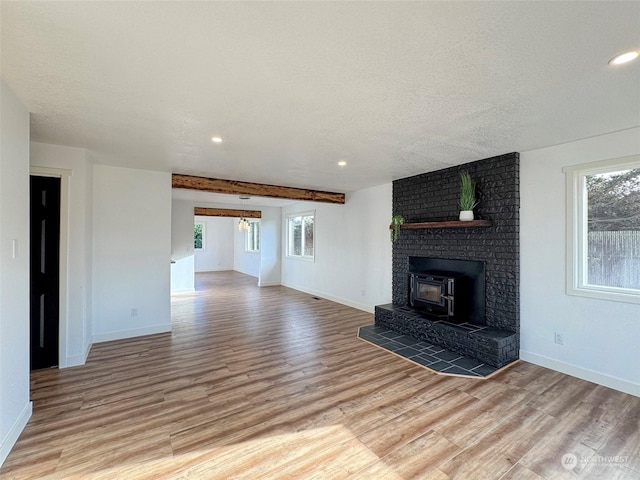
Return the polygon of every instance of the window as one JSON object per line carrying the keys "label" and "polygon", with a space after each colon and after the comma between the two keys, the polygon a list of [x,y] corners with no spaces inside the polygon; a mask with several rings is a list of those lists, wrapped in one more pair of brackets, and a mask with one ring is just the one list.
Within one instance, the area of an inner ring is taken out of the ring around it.
{"label": "window", "polygon": [[249,222],[249,228],[246,233],[247,233],[246,240],[246,252],[259,252],[260,246],[260,222],[256,221]]}
{"label": "window", "polygon": [[198,222],[194,223],[194,250],[205,250],[205,224]]}
{"label": "window", "polygon": [[567,294],[636,303],[640,303],[640,155],[564,168],[567,178],[567,203],[569,210],[567,217],[568,244],[567,265]]}
{"label": "window", "polygon": [[287,233],[286,252],[287,256],[310,260],[314,260],[314,212],[311,213],[299,214],[288,216],[286,221],[287,229]]}

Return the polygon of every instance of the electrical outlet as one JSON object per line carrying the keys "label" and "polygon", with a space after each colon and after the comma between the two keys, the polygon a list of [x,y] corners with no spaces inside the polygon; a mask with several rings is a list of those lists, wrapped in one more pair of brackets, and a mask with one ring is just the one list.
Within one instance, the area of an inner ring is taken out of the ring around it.
{"label": "electrical outlet", "polygon": [[562,345],[564,344],[563,335],[559,333],[555,332],[554,333],[554,343],[559,344],[557,345]]}
{"label": "electrical outlet", "polygon": [[131,308],[131,317],[134,317],[138,315],[138,311],[137,308]]}

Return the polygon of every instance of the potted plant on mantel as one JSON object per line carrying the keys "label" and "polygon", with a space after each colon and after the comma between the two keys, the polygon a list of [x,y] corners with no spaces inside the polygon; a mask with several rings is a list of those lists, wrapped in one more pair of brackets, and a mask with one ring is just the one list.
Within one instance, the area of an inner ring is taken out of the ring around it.
{"label": "potted plant on mantel", "polygon": [[473,210],[478,203],[476,199],[475,184],[467,170],[460,173],[461,182],[460,205],[459,221],[470,221],[474,220],[474,215]]}

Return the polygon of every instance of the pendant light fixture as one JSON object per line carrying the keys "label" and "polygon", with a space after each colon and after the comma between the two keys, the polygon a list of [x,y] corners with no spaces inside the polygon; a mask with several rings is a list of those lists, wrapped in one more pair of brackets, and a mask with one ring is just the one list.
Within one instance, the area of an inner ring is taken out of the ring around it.
{"label": "pendant light fixture", "polygon": [[[239,221],[238,226],[238,230],[241,231],[247,231],[250,229],[250,225],[248,220],[243,216],[242,216]],[[243,204],[243,210],[246,210],[245,205],[245,201],[250,199],[250,197],[248,196],[239,196],[240,200],[242,200]]]}
{"label": "pendant light fixture", "polygon": [[241,217],[238,224],[238,230],[241,231],[248,231],[250,227],[249,225],[249,221],[246,218],[242,217]]}

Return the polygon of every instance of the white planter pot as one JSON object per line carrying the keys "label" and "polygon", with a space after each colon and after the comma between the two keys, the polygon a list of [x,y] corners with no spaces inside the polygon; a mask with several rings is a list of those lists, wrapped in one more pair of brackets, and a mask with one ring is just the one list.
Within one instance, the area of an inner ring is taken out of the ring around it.
{"label": "white planter pot", "polygon": [[473,221],[474,219],[474,214],[472,210],[468,210],[464,211],[460,211],[459,218],[460,221]]}

